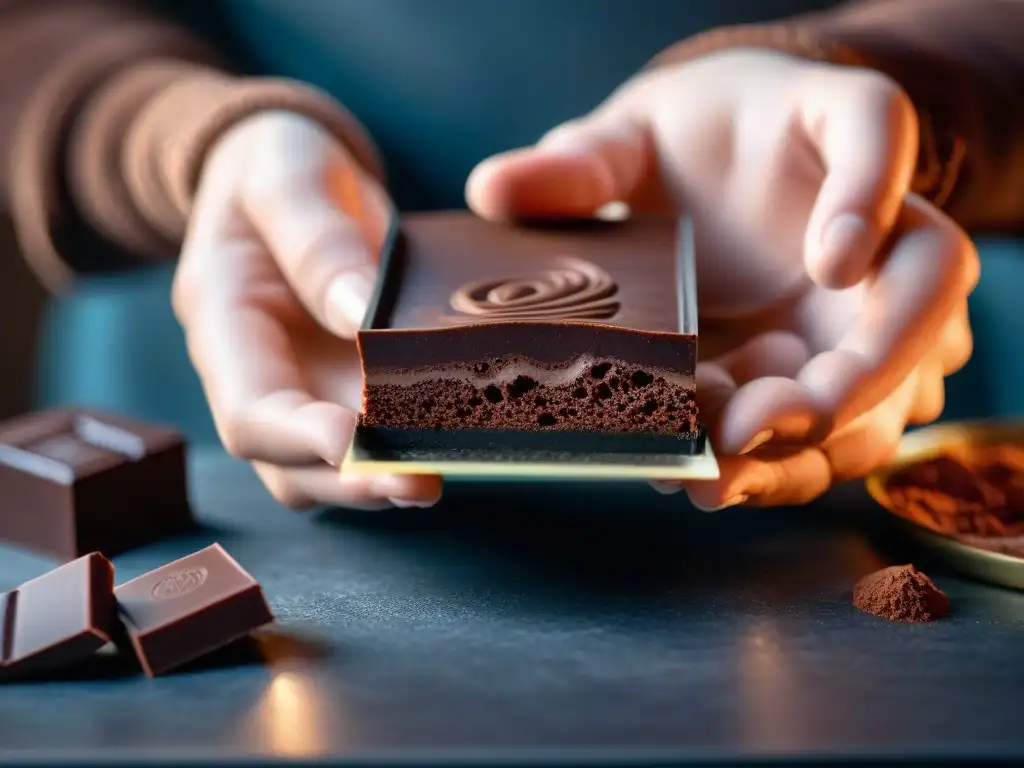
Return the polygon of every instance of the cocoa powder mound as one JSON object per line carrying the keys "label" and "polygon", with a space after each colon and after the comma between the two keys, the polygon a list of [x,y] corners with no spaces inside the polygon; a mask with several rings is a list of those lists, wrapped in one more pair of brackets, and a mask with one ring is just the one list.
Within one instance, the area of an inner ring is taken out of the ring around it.
{"label": "cocoa powder mound", "polygon": [[930,621],[947,616],[950,610],[950,601],[947,595],[939,589],[927,575],[919,571],[912,565],[901,565],[886,568],[865,576],[853,587],[853,602],[855,607],[864,612],[892,621],[913,623]]}

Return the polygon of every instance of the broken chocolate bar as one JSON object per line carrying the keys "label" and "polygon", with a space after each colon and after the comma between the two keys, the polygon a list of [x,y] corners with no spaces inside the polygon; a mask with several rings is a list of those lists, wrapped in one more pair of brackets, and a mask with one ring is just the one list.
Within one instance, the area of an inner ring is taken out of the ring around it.
{"label": "broken chocolate bar", "polygon": [[117,621],[114,597],[114,569],[110,561],[94,552],[23,584],[0,598],[0,677],[7,678],[54,671],[86,659],[114,638]]}
{"label": "broken chocolate bar", "polygon": [[273,616],[263,596],[259,583],[249,574],[217,543],[200,551],[143,575],[116,588],[115,594],[121,617],[135,652],[146,674],[152,677],[172,670],[244,637],[254,630],[273,621]]}
{"label": "broken chocolate bar", "polygon": [[184,439],[176,430],[95,412],[48,411],[31,414],[0,424],[0,538],[11,544],[69,560],[95,550],[109,556],[186,529],[193,522],[187,495]]}
{"label": "broken chocolate bar", "polygon": [[640,217],[620,224],[593,223],[527,228],[486,222],[466,212],[406,216],[394,246],[384,254],[381,282],[358,341],[364,377],[362,427],[407,430],[484,430],[650,435],[695,439],[699,433],[695,398],[696,322],[692,266],[684,263],[677,219]]}

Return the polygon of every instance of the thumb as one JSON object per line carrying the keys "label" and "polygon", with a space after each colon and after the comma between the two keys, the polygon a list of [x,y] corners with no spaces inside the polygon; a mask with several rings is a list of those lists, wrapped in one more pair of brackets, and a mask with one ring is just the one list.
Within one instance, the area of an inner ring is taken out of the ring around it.
{"label": "thumb", "polygon": [[343,338],[353,338],[361,324],[375,286],[378,256],[393,213],[389,199],[381,187],[364,173],[341,151],[333,151],[321,166],[311,167],[308,173],[301,167],[292,168],[288,176],[278,180],[263,180],[253,189],[245,188],[241,202],[249,220],[295,295],[321,326]]}
{"label": "thumb", "polygon": [[466,197],[471,208],[479,215],[490,219],[529,218],[591,217],[609,203],[626,202],[638,184],[648,163],[650,151],[647,128],[626,116],[592,116],[560,125],[546,135],[533,147],[514,150],[491,157],[477,166],[466,183]]}
{"label": "thumb", "polygon": [[806,267],[812,279],[824,287],[838,289],[851,287],[864,279],[871,268],[877,252],[893,227],[909,188],[916,167],[918,148],[917,115],[911,102],[898,85],[879,73],[826,67],[809,79],[800,94],[802,128],[817,150],[826,172],[807,226],[804,251]]}

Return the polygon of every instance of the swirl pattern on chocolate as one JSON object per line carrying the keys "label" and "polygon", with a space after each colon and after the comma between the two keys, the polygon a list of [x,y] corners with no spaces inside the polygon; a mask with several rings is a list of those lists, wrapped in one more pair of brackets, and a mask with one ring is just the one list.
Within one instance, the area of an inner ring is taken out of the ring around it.
{"label": "swirl pattern on chocolate", "polygon": [[480,321],[497,320],[600,320],[613,318],[622,305],[615,299],[619,287],[608,274],[594,264],[579,258],[563,257],[553,261],[551,267],[533,276],[520,276],[486,280],[467,284],[453,293],[450,302],[453,309]]}

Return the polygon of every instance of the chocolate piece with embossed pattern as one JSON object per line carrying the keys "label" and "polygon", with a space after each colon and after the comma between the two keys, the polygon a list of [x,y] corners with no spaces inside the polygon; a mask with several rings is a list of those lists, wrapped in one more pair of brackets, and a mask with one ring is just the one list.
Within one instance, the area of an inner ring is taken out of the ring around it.
{"label": "chocolate piece with embossed pattern", "polygon": [[273,616],[265,600],[259,583],[247,572],[217,543],[193,554],[150,572],[117,587],[115,594],[121,617],[136,654],[146,674],[152,677],[184,665],[247,635],[256,629],[273,621]]}
{"label": "chocolate piece with embossed pattern", "polygon": [[165,427],[98,412],[57,410],[30,414],[0,424],[0,539],[11,544],[68,560],[96,551],[109,556],[187,529],[194,521],[188,504],[184,438],[179,432]]}

